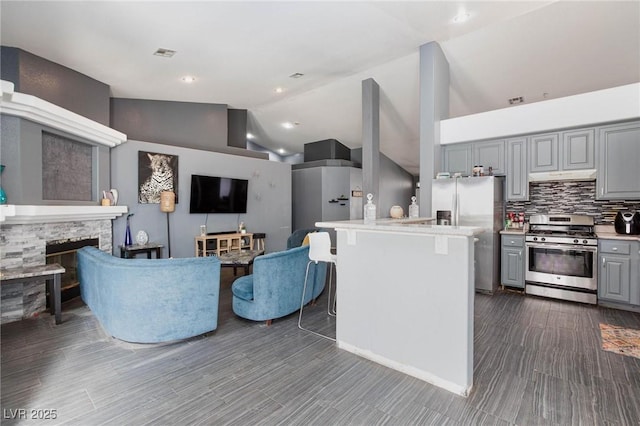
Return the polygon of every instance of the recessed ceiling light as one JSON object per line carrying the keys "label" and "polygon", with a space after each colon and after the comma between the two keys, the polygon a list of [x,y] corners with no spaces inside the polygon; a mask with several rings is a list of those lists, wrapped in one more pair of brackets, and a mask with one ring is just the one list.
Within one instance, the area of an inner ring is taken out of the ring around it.
{"label": "recessed ceiling light", "polygon": [[176,52],[176,51],[169,49],[162,48],[158,48],[154,54],[154,55],[164,57],[172,57]]}
{"label": "recessed ceiling light", "polygon": [[294,126],[294,124],[290,122],[284,122],[283,124],[282,122],[282,127],[286,128],[287,129],[292,129]]}
{"label": "recessed ceiling light", "polygon": [[305,75],[302,73],[297,72],[295,73],[290,75],[289,77],[292,78],[296,78],[296,79],[301,77]]}
{"label": "recessed ceiling light", "polygon": [[256,137],[251,133],[247,132],[246,137],[247,139],[252,140]]}
{"label": "recessed ceiling light", "polygon": [[463,23],[467,21],[470,17],[470,14],[466,12],[463,11],[459,13],[453,18],[453,22],[456,23]]}
{"label": "recessed ceiling light", "polygon": [[195,77],[191,76],[183,76],[182,79],[183,82],[188,83],[193,83],[195,81]]}
{"label": "recessed ceiling light", "polygon": [[284,91],[285,90],[281,87],[276,87],[274,90],[275,93],[283,93]]}
{"label": "recessed ceiling light", "polygon": [[278,153],[281,154],[285,154],[286,152],[287,151],[283,148],[279,148],[281,149],[278,149]]}

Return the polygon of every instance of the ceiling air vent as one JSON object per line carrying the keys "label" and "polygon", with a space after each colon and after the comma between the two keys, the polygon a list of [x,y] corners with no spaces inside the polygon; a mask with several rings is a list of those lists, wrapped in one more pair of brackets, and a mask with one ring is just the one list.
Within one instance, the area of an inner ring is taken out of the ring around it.
{"label": "ceiling air vent", "polygon": [[520,104],[524,102],[524,98],[521,96],[517,97],[516,97],[508,99],[508,103],[511,105],[513,105]]}
{"label": "ceiling air vent", "polygon": [[297,72],[295,73],[290,75],[289,77],[292,78],[296,78],[296,79],[301,77],[305,74]]}
{"label": "ceiling air vent", "polygon": [[154,53],[154,55],[164,57],[172,57],[176,52],[176,51],[168,49],[162,48],[158,48]]}

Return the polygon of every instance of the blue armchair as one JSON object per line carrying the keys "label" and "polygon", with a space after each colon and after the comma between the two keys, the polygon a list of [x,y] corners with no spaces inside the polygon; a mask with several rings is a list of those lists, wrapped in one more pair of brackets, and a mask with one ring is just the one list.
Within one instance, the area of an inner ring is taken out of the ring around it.
{"label": "blue armchair", "polygon": [[214,257],[171,259],[123,259],[115,257],[94,247],[84,247],[78,251],[78,273],[82,298],[109,334],[124,341],[140,343],[155,343],[187,338],[217,329],[220,277],[220,261]]}
{"label": "blue armchair", "polygon": [[[309,246],[302,246],[283,251],[270,253],[265,255],[256,257],[253,266],[253,274],[237,278],[232,285],[232,305],[234,313],[240,317],[256,321],[266,321],[267,325],[271,324],[271,320],[288,315],[299,310],[308,260]],[[322,263],[316,264],[312,263],[309,267],[309,283],[313,283],[313,291],[307,291],[305,303],[317,298],[324,289],[326,274],[326,264]]]}

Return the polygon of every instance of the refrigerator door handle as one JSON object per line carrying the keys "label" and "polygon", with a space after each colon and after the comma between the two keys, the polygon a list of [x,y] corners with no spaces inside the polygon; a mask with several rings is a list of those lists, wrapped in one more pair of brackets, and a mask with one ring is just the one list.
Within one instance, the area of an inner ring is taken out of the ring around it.
{"label": "refrigerator door handle", "polygon": [[457,201],[456,202],[455,218],[455,222],[454,225],[457,226],[459,225],[460,215],[460,195],[458,194],[456,194]]}

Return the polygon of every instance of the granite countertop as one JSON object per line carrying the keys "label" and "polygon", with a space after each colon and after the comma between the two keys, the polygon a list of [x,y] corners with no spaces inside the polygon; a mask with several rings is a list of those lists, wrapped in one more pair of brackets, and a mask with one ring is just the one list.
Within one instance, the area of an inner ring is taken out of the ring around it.
{"label": "granite countertop", "polygon": [[413,219],[379,219],[371,224],[365,224],[363,220],[354,220],[318,222],[314,225],[318,227],[341,229],[371,231],[395,233],[409,233],[429,235],[462,236],[468,237],[477,235],[483,233],[483,227],[461,226],[437,225],[432,224],[434,218],[415,218]]}
{"label": "granite countertop", "polygon": [[596,235],[600,239],[612,239],[621,240],[636,241],[640,241],[640,235],[630,235],[618,234],[616,233],[613,225],[596,225],[595,230]]}
{"label": "granite countertop", "polygon": [[500,234],[505,234],[520,235],[524,235],[526,231],[524,228],[507,228],[500,231]]}

